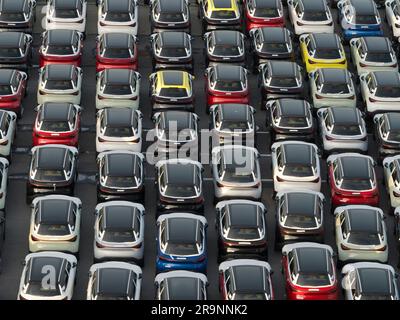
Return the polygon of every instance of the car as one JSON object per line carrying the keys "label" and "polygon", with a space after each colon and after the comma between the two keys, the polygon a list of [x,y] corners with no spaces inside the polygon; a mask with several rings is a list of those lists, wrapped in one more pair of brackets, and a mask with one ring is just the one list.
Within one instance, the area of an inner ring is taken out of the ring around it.
{"label": "car", "polygon": [[393,267],[389,265],[373,262],[359,262],[347,264],[343,267],[342,272],[343,277],[342,282],[342,287],[344,291],[345,300],[398,300],[400,299],[397,281],[398,276]]}
{"label": "car", "polygon": [[259,160],[259,153],[255,148],[241,145],[225,145],[212,148],[212,170],[214,190],[214,199],[220,201],[225,199],[238,198],[242,198],[252,200],[258,200],[261,198],[262,188],[261,174]]}
{"label": "car", "polygon": [[41,36],[42,38],[42,43],[39,49],[39,55],[40,57],[39,66],[42,67],[48,64],[71,64],[80,67],[83,53],[83,35],[76,30],[56,29],[43,32]]}
{"label": "car", "polygon": [[340,263],[346,263],[352,261],[375,261],[383,263],[387,263],[388,257],[388,243],[386,227],[384,220],[385,219],[383,211],[379,208],[363,205],[348,205],[336,208],[334,212],[335,218],[335,233],[336,243],[338,250],[338,258]]}
{"label": "car", "polygon": [[351,74],[347,69],[329,68],[320,68],[309,73],[309,77],[310,93],[312,105],[317,111],[318,108],[334,106],[355,108],[357,105],[357,91]]}
{"label": "car", "polygon": [[26,72],[31,63],[32,54],[31,49],[33,39],[32,35],[26,33],[14,31],[4,31],[0,33],[0,69],[17,69]]}
{"label": "car", "polygon": [[324,208],[325,198],[322,193],[309,190],[278,192],[275,198],[276,210],[275,245],[275,249],[281,249],[283,244],[309,241],[323,243],[324,237]]}
{"label": "car", "polygon": [[57,144],[46,144],[48,145],[36,146],[31,149],[31,153],[32,155],[29,170],[29,175],[26,187],[26,198],[28,205],[35,197],[44,195],[55,194],[67,195],[72,196],[77,175],[77,163],[78,151],[75,147]]}
{"label": "car", "polygon": [[255,122],[255,117],[254,115],[256,111],[252,106],[245,104],[232,104],[229,103],[225,104],[218,104],[210,107],[211,122],[210,126],[212,137],[212,147],[225,144],[245,144],[248,146],[254,146],[256,136],[256,132],[258,129]]}
{"label": "car", "polygon": [[259,0],[246,0],[244,9],[245,11],[246,29],[248,32],[254,28],[265,27],[285,27],[285,21],[282,0],[269,0],[265,1]]}
{"label": "car", "polygon": [[394,230],[394,234],[397,246],[397,250],[398,249],[400,248],[400,209],[398,206],[394,211],[395,223]]}
{"label": "car", "polygon": [[284,273],[286,293],[287,300],[338,300],[339,296],[338,279],[336,272],[336,266],[333,258],[334,254],[332,248],[328,245],[310,242],[300,242],[302,243],[285,244],[282,249],[282,268]]}
{"label": "car", "polygon": [[24,109],[22,103],[23,98],[26,96],[26,92],[27,82],[28,75],[24,72],[13,69],[0,69],[0,110],[11,111],[15,113],[21,119]]}
{"label": "car", "polygon": [[79,198],[61,195],[47,195],[49,196],[37,197],[32,202],[29,235],[29,252],[50,251],[58,251],[71,253],[77,255],[79,254],[80,230],[82,203]]}
{"label": "car", "polygon": [[193,71],[193,61],[192,42],[194,38],[189,34],[182,31],[162,31],[151,35],[150,37],[152,52],[152,56],[153,70],[168,69],[177,70],[182,69],[188,71]]}
{"label": "car", "polygon": [[310,190],[320,192],[321,186],[321,178],[319,156],[319,152],[318,147],[314,144],[301,141],[283,141],[281,142],[275,142],[271,147],[272,155],[272,171],[274,187],[274,192],[297,190]]}
{"label": "car", "polygon": [[400,35],[400,1],[398,0],[388,0],[386,1],[385,2],[385,6],[386,18],[388,25],[391,30],[393,37],[399,39]]}
{"label": "car", "polygon": [[124,33],[128,33],[134,36],[137,36],[138,30],[138,17],[139,13],[138,2],[135,0],[99,0],[98,9],[98,21],[97,26],[98,34],[101,34],[111,32]]}
{"label": "car", "polygon": [[11,160],[12,154],[12,145],[14,141],[16,135],[17,125],[17,116],[15,113],[10,111],[0,110],[0,156],[5,157]]}
{"label": "car", "polygon": [[338,21],[343,33],[343,38],[347,41],[355,37],[378,36],[383,36],[383,31],[381,23],[381,18],[378,9],[374,0],[342,0],[337,3],[338,13]]}
{"label": "car", "polygon": [[400,100],[400,73],[397,71],[374,71],[360,75],[360,86],[362,98],[368,116],[372,116],[377,113],[381,113],[387,111],[392,111],[396,112],[400,111],[398,104]]}
{"label": "car", "polygon": [[218,261],[235,258],[245,258],[243,257],[265,260],[268,258],[268,250],[267,223],[266,219],[267,209],[262,203],[248,200],[235,199],[218,202],[216,205],[216,225],[218,241]]}
{"label": "car", "polygon": [[385,156],[392,156],[400,153],[400,114],[395,112],[386,112],[388,113],[376,114],[373,119],[375,135],[374,135],[377,145],[378,153],[381,161]]}
{"label": "car", "polygon": [[145,188],[144,183],[144,157],[141,153],[125,150],[118,150],[114,151],[107,151],[98,154],[97,159],[98,168],[97,195],[98,202],[110,201],[111,200],[124,200],[136,202],[140,202],[143,201]]}
{"label": "car", "polygon": [[208,281],[206,276],[201,273],[183,270],[176,270],[157,274],[154,281],[156,293],[154,298],[157,300],[207,300],[207,291]]}
{"label": "car", "polygon": [[245,36],[241,32],[233,30],[214,30],[204,34],[203,38],[204,38],[206,50],[206,66],[211,66],[217,64],[225,64],[225,63],[237,65],[244,67],[246,66],[245,53]]}
{"label": "car", "polygon": [[36,0],[2,0],[0,4],[0,31],[19,31],[28,33],[32,33],[33,25],[35,20],[36,10]]}
{"label": "car", "polygon": [[45,18],[44,29],[46,30],[63,29],[76,30],[84,34],[85,34],[86,23],[87,5],[87,0],[49,0],[45,8]]}
{"label": "car", "polygon": [[191,25],[190,13],[188,5],[188,0],[150,0],[150,20],[151,32],[153,33],[165,30],[179,30],[184,31],[190,33],[190,23]]}
{"label": "car", "polygon": [[249,93],[248,70],[240,66],[228,65],[218,65],[209,67],[205,70],[207,106],[207,110],[209,113],[209,107],[215,104],[228,103],[236,103],[249,104]]}
{"label": "car", "polygon": [[297,63],[289,61],[283,61],[271,60],[263,64],[259,65],[259,81],[258,83],[261,88],[261,108],[265,108],[267,101],[271,99],[288,98],[303,98],[305,93],[305,86],[301,68]]}
{"label": "car", "polygon": [[[17,299],[20,300],[72,300],[75,283],[77,260],[75,255],[58,252],[45,251],[38,253],[30,253],[24,258],[23,267]],[[46,274],[51,276],[46,279]],[[54,278],[53,282],[49,281]]]}
{"label": "car", "polygon": [[[8,182],[8,173],[9,163],[7,159],[6,158],[0,157],[0,212],[4,215],[6,203],[6,199]],[[0,222],[4,222],[3,218]],[[4,228],[4,226],[1,227]]]}
{"label": "car", "polygon": [[273,272],[271,267],[268,262],[251,259],[237,259],[223,262],[219,265],[219,288],[222,300],[274,300],[274,292],[272,284],[271,276]]}
{"label": "car", "polygon": [[342,153],[340,154],[330,155],[327,159],[329,184],[331,196],[331,206],[333,210],[336,206],[348,205],[362,205],[379,206],[379,189],[374,167],[375,166],[375,162],[372,157],[356,153]]}
{"label": "car", "polygon": [[368,152],[368,137],[366,124],[363,118],[363,115],[359,109],[346,107],[338,107],[334,107],[322,108],[317,111],[317,115],[319,126],[319,139],[321,143],[321,149],[326,153],[331,153],[339,151],[354,151],[364,153]]}
{"label": "car", "polygon": [[203,167],[199,162],[189,159],[170,159],[158,161],[155,166],[156,172],[156,177],[155,181],[157,196],[157,214],[160,212],[180,211],[184,210],[188,212],[202,213],[204,209],[203,183],[202,178]]}
{"label": "car", "polygon": [[46,102],[65,102],[80,105],[83,73],[82,69],[71,64],[49,64],[39,69],[39,81],[37,93],[37,98],[38,104],[42,104]]}
{"label": "car", "polygon": [[241,11],[237,0],[198,0],[199,6],[199,16],[202,21],[202,25],[203,31],[209,31],[219,29],[231,29],[240,30],[242,27],[242,22]]}
{"label": "car", "polygon": [[310,34],[304,34],[299,37],[301,56],[307,72],[308,73],[320,68],[332,68],[347,69],[347,62],[344,48],[338,35],[333,33],[329,34],[323,33],[312,33]]}
{"label": "car", "polygon": [[288,9],[289,17],[294,29],[294,34],[299,35],[310,32],[317,33],[334,33],[334,27],[333,18],[330,10],[326,0],[287,0]]}
{"label": "car", "polygon": [[194,76],[185,71],[179,70],[162,70],[151,74],[149,77],[149,93],[152,105],[152,111],[155,112],[165,110],[179,110],[194,111],[194,98],[195,100],[193,84]]}
{"label": "car", "polygon": [[130,69],[106,69],[97,73],[96,98],[96,109],[101,109],[107,107],[127,107],[135,109],[138,109],[140,100],[139,96],[141,77],[139,73]]}
{"label": "car", "polygon": [[382,163],[384,171],[384,180],[386,188],[392,209],[393,210],[399,206],[400,206],[400,155],[395,155],[384,158]]}
{"label": "car", "polygon": [[111,150],[129,150],[135,152],[141,152],[143,138],[142,137],[142,121],[143,115],[139,110],[135,110],[131,108],[104,108],[97,111],[96,130],[96,151],[98,153]]}
{"label": "car", "polygon": [[258,27],[260,28],[255,28],[249,31],[250,39],[250,44],[253,61],[253,68],[254,72],[258,72],[258,66],[268,62],[268,60],[288,60],[295,61],[295,51],[293,47],[292,36],[291,32],[287,29],[282,27]]}
{"label": "car", "polygon": [[110,260],[123,260],[130,261],[142,266],[144,261],[144,248],[145,208],[141,204],[128,201],[109,201],[97,205],[95,209],[94,238],[94,257],[95,261]]}
{"label": "car", "polygon": [[136,37],[128,33],[122,33],[113,32],[109,33],[103,33],[98,36],[96,52],[96,72],[99,72],[105,69],[129,69],[138,70],[138,55],[136,42],[137,42]]}
{"label": "car", "polygon": [[207,268],[207,248],[206,239],[207,221],[205,217],[189,213],[181,212],[183,213],[172,213],[160,215],[157,220],[157,231],[156,240],[157,246],[156,273],[177,270],[182,270],[205,273]]}
{"label": "car", "polygon": [[369,37],[353,38],[349,41],[353,64],[356,66],[358,75],[372,71],[390,70],[388,71],[398,70],[398,64],[395,51],[393,49],[391,42],[388,38],[379,36],[373,37]]}
{"label": "car", "polygon": [[290,140],[313,141],[316,128],[311,111],[311,105],[306,100],[283,98],[282,99],[270,100],[266,103],[267,116],[266,117],[266,125],[271,133],[271,140],[272,142],[284,140]]}
{"label": "car", "polygon": [[86,297],[87,300],[139,300],[140,298],[142,281],[142,271],[140,267],[129,263],[116,261],[109,262],[97,263],[91,266],[89,272],[89,278]]}
{"label": "car", "polygon": [[52,144],[64,144],[69,146],[78,147],[80,129],[81,119],[81,107],[77,105],[65,102],[47,102],[36,107],[37,113],[33,128],[32,134],[33,146]]}
{"label": "car", "polygon": [[181,158],[184,153],[191,152],[198,153],[198,148],[199,140],[198,125],[199,117],[194,113],[186,111],[180,111],[169,110],[155,113],[152,119],[155,127],[156,151],[160,154],[171,154],[175,153],[177,157]]}

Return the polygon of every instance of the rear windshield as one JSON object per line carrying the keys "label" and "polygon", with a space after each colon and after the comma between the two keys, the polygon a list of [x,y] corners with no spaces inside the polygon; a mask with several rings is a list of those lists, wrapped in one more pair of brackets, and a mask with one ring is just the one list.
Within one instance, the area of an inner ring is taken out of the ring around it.
{"label": "rear windshield", "polygon": [[47,52],[48,54],[59,55],[67,55],[72,54],[74,53],[73,49],[71,45],[50,45],[49,47],[48,45]]}
{"label": "rear windshield", "polygon": [[330,281],[328,275],[329,274],[316,274],[300,273],[296,284],[302,286],[325,286],[330,285]]}
{"label": "rear windshield", "polygon": [[131,53],[129,49],[125,48],[109,48],[105,50],[103,55],[107,58],[120,58],[124,59],[129,58],[131,57]]}
{"label": "rear windshield", "polygon": [[400,96],[400,87],[388,86],[382,86],[377,88],[376,95],[377,96],[388,98],[399,98]]}
{"label": "rear windshield", "polygon": [[102,240],[112,242],[132,242],[136,241],[136,239],[134,235],[133,230],[124,230],[106,229],[103,237]]}
{"label": "rear windshield", "polygon": [[280,16],[277,8],[255,8],[254,15],[255,17],[272,18]]}
{"label": "rear windshield", "polygon": [[105,18],[106,21],[117,22],[127,22],[131,21],[131,18],[129,13],[127,12],[110,12],[109,14],[108,12]]}
{"label": "rear windshield", "polygon": [[25,17],[23,13],[21,12],[9,12],[7,13],[3,12],[5,13],[0,13],[0,20],[6,22],[18,22],[25,21]]}
{"label": "rear windshield", "polygon": [[172,185],[168,184],[165,193],[166,196],[177,197],[189,197],[196,196],[196,191],[193,185],[175,185],[177,184]]}
{"label": "rear windshield", "polygon": [[270,84],[271,86],[282,87],[296,87],[298,86],[297,79],[294,77],[280,78],[282,77],[272,77]]}
{"label": "rear windshield", "polygon": [[11,58],[17,58],[21,57],[21,52],[19,48],[0,48],[0,57]]}
{"label": "rear windshield", "polygon": [[245,121],[223,121],[221,127],[222,130],[248,130],[249,128],[249,123]]}
{"label": "rear windshield", "polygon": [[292,214],[286,217],[285,226],[295,228],[313,228],[317,227],[316,220],[314,216],[294,215]]}
{"label": "rear windshield", "polygon": [[9,95],[13,93],[10,85],[0,85],[0,95]]}
{"label": "rear windshield", "polygon": [[106,85],[104,89],[104,93],[106,94],[117,95],[131,95],[132,93],[132,91],[130,85]]}
{"label": "rear windshield", "polygon": [[75,9],[57,9],[55,12],[55,17],[58,18],[62,18],[69,19],[78,18],[79,16],[78,11]]}
{"label": "rear windshield", "polygon": [[340,59],[341,57],[340,51],[335,49],[323,49],[325,50],[318,49],[315,55],[315,58],[324,59]]}
{"label": "rear windshield", "polygon": [[160,13],[159,17],[159,21],[168,22],[181,22],[184,20],[183,17],[182,13]]}
{"label": "rear windshield", "polygon": [[280,126],[291,127],[295,127],[293,128],[300,127],[307,127],[308,125],[308,123],[306,117],[282,117],[280,121]]}
{"label": "rear windshield", "polygon": [[240,239],[247,240],[258,239],[260,236],[259,230],[257,228],[243,227],[242,228],[236,227],[231,227],[228,234],[228,238],[235,239]]}
{"label": "rear windshield", "polygon": [[113,176],[108,176],[107,179],[107,185],[115,187],[126,188],[134,187],[136,186],[136,182],[135,177],[131,176],[121,176],[117,177]]}
{"label": "rear windshield", "polygon": [[38,233],[42,235],[60,236],[69,235],[70,233],[69,227],[68,224],[40,224],[39,226]]}
{"label": "rear windshield", "polygon": [[162,88],[159,94],[160,96],[178,98],[182,97],[186,97],[188,96],[187,92],[185,88]]}
{"label": "rear windshield", "polygon": [[326,21],[328,18],[326,12],[322,11],[318,12],[305,12],[303,17],[303,20],[310,21]]}
{"label": "rear windshield", "polygon": [[225,91],[243,91],[243,86],[241,81],[232,81],[220,80],[216,82],[215,88],[216,90]]}
{"label": "rear windshield", "polygon": [[400,141],[400,131],[391,131],[390,133],[389,131],[388,140],[395,141]]}
{"label": "rear windshield", "polygon": [[283,43],[264,43],[262,50],[262,52],[282,53],[284,53],[288,52],[288,48],[287,44]]}
{"label": "rear windshield", "polygon": [[130,137],[134,135],[133,128],[131,127],[107,127],[104,134],[105,136],[116,137]]}
{"label": "rear windshield", "polygon": [[322,93],[331,94],[348,94],[349,92],[349,87],[348,85],[344,83],[340,83],[334,84],[326,83],[328,84],[323,84],[321,91]]}
{"label": "rear windshield", "polygon": [[216,19],[235,19],[236,17],[236,15],[234,11],[228,10],[221,10],[217,11],[213,11],[211,14],[211,18]]}
{"label": "rear windshield", "polygon": [[335,124],[332,131],[333,134],[342,135],[360,135],[361,133],[360,126],[358,125],[341,125]]}
{"label": "rear windshield", "polygon": [[35,178],[36,180],[45,181],[55,182],[58,181],[63,181],[65,180],[65,176],[63,171],[61,170],[48,170],[38,169],[36,173]]}
{"label": "rear windshield", "polygon": [[250,172],[241,168],[242,169],[234,170],[226,170],[224,175],[223,177],[223,181],[228,182],[246,183],[250,183],[254,182],[254,177],[253,172]]}
{"label": "rear windshield", "polygon": [[162,56],[169,57],[182,57],[187,56],[187,54],[186,49],[182,48],[163,48],[161,51],[160,55]]}
{"label": "rear windshield", "polygon": [[341,188],[349,190],[357,190],[361,191],[364,190],[368,190],[372,188],[372,185],[370,180],[368,179],[343,179],[343,181],[341,187]]}
{"label": "rear windshield", "polygon": [[70,127],[68,121],[43,121],[41,125],[40,129],[45,131],[60,132],[70,131]]}
{"label": "rear windshield", "polygon": [[179,255],[195,255],[199,254],[199,251],[195,243],[174,243],[168,242],[167,245],[165,252],[166,254]]}
{"label": "rear windshield", "polygon": [[368,53],[365,59],[366,61],[375,62],[388,63],[392,62],[392,57],[390,53],[386,52],[387,53]]}
{"label": "rear windshield", "polygon": [[355,23],[358,24],[377,24],[377,20],[375,15],[366,15],[356,14],[355,17]]}
{"label": "rear windshield", "polygon": [[362,245],[378,245],[380,244],[380,240],[378,234],[376,233],[365,232],[361,232],[351,231],[349,237],[348,241],[353,244]]}
{"label": "rear windshield", "polygon": [[73,89],[72,81],[70,80],[47,80],[46,83],[45,87],[46,89],[55,90],[68,90]]}
{"label": "rear windshield", "polygon": [[212,53],[215,55],[224,56],[234,56],[241,55],[237,46],[225,45],[216,45]]}
{"label": "rear windshield", "polygon": [[304,177],[313,176],[314,174],[313,170],[311,165],[301,164],[286,164],[284,170],[283,174],[285,175],[299,177]]}

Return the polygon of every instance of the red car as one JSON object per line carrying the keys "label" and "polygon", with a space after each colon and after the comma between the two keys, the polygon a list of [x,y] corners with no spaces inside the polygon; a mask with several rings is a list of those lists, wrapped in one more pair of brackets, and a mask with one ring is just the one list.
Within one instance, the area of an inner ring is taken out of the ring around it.
{"label": "red car", "polygon": [[98,37],[96,57],[96,73],[105,69],[129,69],[138,70],[138,65],[136,39],[133,35],[126,33],[104,33]]}
{"label": "red car", "polygon": [[245,0],[245,4],[246,30],[248,31],[255,28],[262,27],[285,27],[285,21],[283,11],[282,0]]}
{"label": "red car", "polygon": [[70,103],[58,103],[48,102],[37,107],[37,114],[32,134],[33,140],[33,145],[60,144],[77,147],[80,127],[80,119],[81,107]]}
{"label": "red car", "polygon": [[59,29],[55,30],[51,30],[45,31],[42,35],[42,43],[39,49],[40,63],[40,68],[48,64],[71,64],[79,67],[81,64],[83,45],[83,36],[80,32],[73,30],[68,30]]}
{"label": "red car", "polygon": [[379,194],[378,185],[374,168],[375,164],[374,160],[369,156],[356,153],[343,153],[329,156],[327,160],[329,181],[331,193],[332,204],[332,208],[345,205],[356,205],[360,204],[364,205],[377,206],[379,205]]}
{"label": "red car", "polygon": [[3,109],[15,112],[20,119],[23,110],[21,106],[23,97],[26,95],[27,79],[27,74],[24,72],[12,69],[0,69],[0,109]]}
{"label": "red car", "polygon": [[333,251],[330,246],[311,242],[302,242],[285,245],[282,249],[282,267],[284,274],[287,299],[290,300],[337,300],[339,296],[338,282],[335,263],[333,257]]}
{"label": "red car", "polygon": [[207,106],[207,111],[209,111],[209,107],[215,104],[234,103],[245,104],[249,104],[249,97],[248,76],[247,78],[248,71],[244,68],[240,66],[230,65],[222,65],[218,64],[206,69],[205,73],[206,81]]}

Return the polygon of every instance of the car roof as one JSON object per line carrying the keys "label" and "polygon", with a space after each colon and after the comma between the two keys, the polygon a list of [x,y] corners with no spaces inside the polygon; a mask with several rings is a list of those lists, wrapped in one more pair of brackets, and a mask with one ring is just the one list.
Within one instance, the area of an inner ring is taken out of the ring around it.
{"label": "car roof", "polygon": [[331,113],[333,118],[333,123],[342,125],[345,124],[359,124],[360,122],[360,116],[358,111],[359,110],[355,108],[339,107],[333,107],[329,109]]}
{"label": "car roof", "polygon": [[379,214],[376,210],[360,209],[353,208],[347,210],[347,214],[350,224],[350,230],[358,232],[377,232],[379,227],[378,222]]}
{"label": "car roof", "polygon": [[322,77],[323,83],[349,83],[350,81],[349,75],[348,71],[344,69],[332,68],[320,68],[319,71]]}
{"label": "car roof", "polygon": [[99,268],[97,271],[97,277],[96,290],[100,295],[104,295],[110,297],[117,297],[126,296],[128,292],[128,288],[132,277],[136,277],[135,273],[128,269],[107,267],[105,268]]}
{"label": "car roof", "polygon": [[313,33],[309,35],[311,36],[310,37],[314,43],[317,49],[336,49],[341,46],[340,45],[339,39],[337,35],[336,34],[320,33]]}
{"label": "car roof", "polygon": [[400,76],[398,72],[396,71],[374,71],[373,74],[375,78],[376,82],[378,86],[400,86]]}
{"label": "car roof", "polygon": [[168,291],[168,298],[171,300],[196,300],[199,298],[199,294],[200,290],[199,289],[201,282],[199,278],[193,277],[181,277],[178,276],[174,277],[169,277],[164,280],[166,290]]}
{"label": "car roof", "polygon": [[161,12],[170,12],[172,13],[177,12],[181,12],[185,5],[185,2],[182,0],[158,0],[159,5]]}
{"label": "car roof", "polygon": [[300,192],[290,192],[286,194],[287,201],[286,205],[287,209],[287,214],[290,215],[311,216],[315,216],[315,200],[319,197],[312,193]]}
{"label": "car roof", "polygon": [[64,199],[44,199],[40,201],[39,221],[43,224],[65,224],[69,222],[69,215],[72,213],[73,203],[72,201]]}
{"label": "car roof", "polygon": [[301,4],[302,3],[305,10],[305,11],[314,12],[324,10],[325,12],[326,4],[325,0],[301,0]]}
{"label": "car roof", "polygon": [[26,0],[2,0],[0,1],[1,5],[0,11],[3,12],[20,12],[23,10]]}
{"label": "car roof", "polygon": [[109,176],[130,176],[138,174],[137,169],[139,158],[137,155],[128,153],[111,153],[106,156],[107,161],[106,170],[106,174]]}
{"label": "car roof", "polygon": [[59,45],[72,44],[73,42],[73,35],[74,35],[76,31],[72,30],[60,29],[56,29],[52,30],[48,30],[47,32],[48,36],[48,44],[51,45]]}
{"label": "car roof", "polygon": [[390,52],[390,50],[391,46],[389,40],[385,37],[363,37],[362,40],[364,43],[366,48],[369,53],[374,53],[374,52],[378,53],[385,52]]}
{"label": "car roof", "polygon": [[303,164],[310,164],[311,162],[311,157],[312,147],[308,145],[300,144],[283,144],[284,154],[285,158],[285,162],[286,164],[290,163]]}
{"label": "car roof", "polygon": [[167,218],[168,232],[168,242],[175,243],[195,243],[197,240],[198,229],[200,225],[198,220],[188,217],[182,218],[184,217],[174,217],[172,218]]}
{"label": "car roof", "polygon": [[167,183],[171,185],[194,184],[195,179],[195,172],[197,172],[198,166],[192,163],[182,164],[184,163],[167,163],[166,165]]}
{"label": "car roof", "polygon": [[124,12],[128,11],[131,7],[131,4],[134,2],[131,0],[105,0],[105,8],[107,12]]}
{"label": "car roof", "polygon": [[373,1],[372,0],[366,1],[368,0],[349,0],[350,4],[354,7],[356,15],[359,14],[361,15],[375,13],[375,6]]}
{"label": "car roof", "polygon": [[229,30],[214,30],[216,31],[212,31],[212,35],[216,44],[218,45],[223,44],[235,45],[239,45],[243,42],[239,41],[241,40],[241,34],[239,31]]}
{"label": "car roof", "polygon": [[361,283],[361,294],[382,294],[391,295],[391,286],[390,282],[392,281],[390,271],[382,268],[374,268],[367,267],[363,268],[358,268],[357,271],[360,283]]}
{"label": "car roof", "polygon": [[258,206],[247,203],[233,203],[228,205],[228,211],[230,226],[239,227],[255,227],[259,226],[259,213]]}
{"label": "car roof", "polygon": [[0,85],[9,85],[11,80],[13,76],[17,71],[12,69],[0,69]]}
{"label": "car roof", "polygon": [[164,31],[156,34],[161,38],[162,46],[165,47],[185,47],[187,46],[185,45],[189,43],[185,40],[187,39],[187,35],[185,32],[179,31]]}
{"label": "car roof", "polygon": [[131,83],[131,78],[133,71],[128,69],[106,69],[104,72],[106,83],[109,85],[118,85],[122,84],[122,85]]}
{"label": "car roof", "polygon": [[270,61],[269,64],[272,76],[277,77],[279,77],[292,76],[296,74],[297,67],[298,67],[296,63],[288,61]]}
{"label": "car roof", "polygon": [[50,103],[45,103],[42,107],[41,112],[41,116],[42,120],[51,121],[69,120],[69,116],[72,106],[70,103],[66,103],[48,102]]}
{"label": "car roof", "polygon": [[60,147],[50,147],[52,148],[42,147],[44,148],[37,149],[38,153],[36,161],[36,167],[40,169],[46,169],[50,170],[52,169],[56,170],[60,170],[64,169],[64,160],[68,149]]}
{"label": "car roof", "polygon": [[24,38],[25,34],[21,32],[7,31],[2,31],[4,32],[0,32],[0,47],[3,48],[20,48],[22,45]]}
{"label": "car roof", "polygon": [[306,110],[306,104],[304,100],[292,99],[279,99],[278,101],[278,105],[283,116],[291,116],[298,117],[305,116],[307,115]]}
{"label": "car roof", "polygon": [[63,64],[49,64],[51,65],[46,65],[45,70],[45,76],[47,80],[71,80],[74,67],[73,65]]}
{"label": "car roof", "polygon": [[130,48],[132,43],[132,39],[130,34],[126,33],[105,33],[103,37],[103,43],[106,48]]}
{"label": "car roof", "polygon": [[265,291],[265,280],[264,272],[267,270],[263,267],[255,265],[241,265],[237,266],[232,266],[232,271],[234,278],[235,292],[240,293],[248,293],[252,292],[257,293],[261,293]]}
{"label": "car roof", "polygon": [[245,121],[249,119],[249,114],[250,110],[248,105],[240,104],[221,104],[220,107],[222,117],[222,121],[241,121],[245,120]]}
{"label": "car roof", "polygon": [[55,7],[58,9],[73,9],[77,8],[77,3],[78,5],[79,0],[53,0],[54,2]]}
{"label": "car roof", "polygon": [[179,131],[183,129],[189,128],[193,128],[194,126],[193,116],[191,112],[183,111],[178,111],[171,110],[163,112],[162,111],[160,125],[164,128],[171,128],[169,127],[175,128]]}
{"label": "car roof", "polygon": [[350,156],[340,157],[341,166],[342,164],[343,176],[346,178],[352,179],[353,178],[369,178],[370,176],[370,161],[368,158],[362,157]]}
{"label": "car roof", "polygon": [[104,209],[103,221],[103,225],[106,230],[123,230],[132,229],[133,224],[136,222],[134,218],[137,212],[137,208],[129,206],[117,205],[113,205],[111,206],[105,206]]}
{"label": "car roof", "polygon": [[54,267],[51,270],[55,271],[55,275],[53,279],[56,279],[57,283],[58,283],[61,270],[65,259],[59,257],[49,256],[48,257],[42,256],[37,257],[31,257],[30,269],[26,271],[29,273],[29,278],[30,282],[42,282],[43,278],[43,272],[44,268],[48,268],[50,266]]}
{"label": "car roof", "polygon": [[385,114],[386,118],[387,121],[389,126],[389,130],[400,130],[400,113],[391,112]]}
{"label": "car roof", "polygon": [[260,29],[263,36],[263,42],[266,43],[275,43],[290,42],[287,40],[289,40],[286,29],[281,27],[263,27]]}
{"label": "car roof", "polygon": [[132,126],[133,124],[133,115],[137,114],[136,113],[132,108],[108,108],[104,111],[105,113],[105,118],[106,126],[109,127],[117,127]]}
{"label": "car roof", "polygon": [[327,273],[329,268],[328,263],[331,263],[327,257],[329,253],[325,248],[307,247],[302,247],[294,249],[297,255],[299,272],[302,273],[311,273],[322,274]]}
{"label": "car roof", "polygon": [[224,80],[230,80],[234,81],[237,80],[242,80],[242,74],[243,68],[239,66],[219,64],[215,66],[216,76],[217,74],[217,79]]}

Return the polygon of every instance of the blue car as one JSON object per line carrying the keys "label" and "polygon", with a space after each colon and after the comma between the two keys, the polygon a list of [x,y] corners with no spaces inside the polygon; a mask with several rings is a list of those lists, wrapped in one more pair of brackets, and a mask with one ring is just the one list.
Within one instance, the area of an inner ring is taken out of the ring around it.
{"label": "blue car", "polygon": [[207,221],[203,216],[187,213],[172,213],[160,215],[157,221],[157,254],[156,265],[157,273],[174,270],[183,270],[206,273],[207,266],[206,235]]}
{"label": "blue car", "polygon": [[383,32],[380,15],[375,2],[372,0],[342,0],[338,2],[339,23],[343,30],[344,39],[347,41],[356,37],[379,36],[383,36]]}

